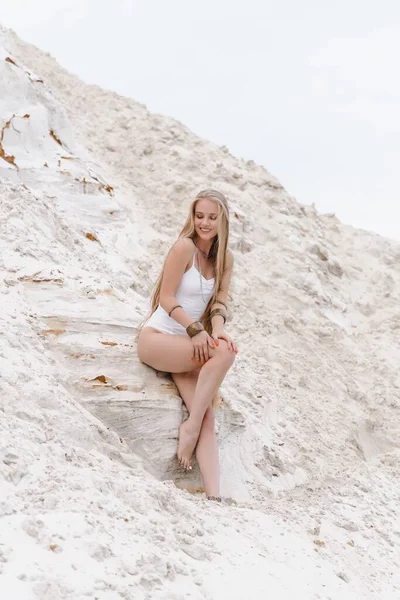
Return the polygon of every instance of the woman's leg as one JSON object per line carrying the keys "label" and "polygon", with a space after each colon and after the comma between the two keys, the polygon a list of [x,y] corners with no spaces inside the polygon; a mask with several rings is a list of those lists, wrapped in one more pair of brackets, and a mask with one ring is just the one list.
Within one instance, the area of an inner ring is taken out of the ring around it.
{"label": "woman's leg", "polygon": [[[210,404],[215,393],[235,359],[236,354],[233,350],[229,350],[225,341],[220,339],[218,348],[209,348],[209,359],[202,367],[199,374],[191,408],[189,419],[180,426],[178,453],[178,457],[182,465],[186,468],[190,468],[190,459],[197,442],[205,413]],[[138,344],[138,353],[140,360],[158,370],[174,373],[187,373],[198,369],[198,363],[192,360],[193,346],[189,337],[184,335],[171,335],[158,332],[149,327],[145,327],[140,334]]]}
{"label": "woman's leg", "polygon": [[[217,438],[215,431],[215,421],[213,408],[209,406],[206,411],[202,423],[199,436],[196,447],[196,455],[203,481],[204,489],[207,496],[219,497],[219,460]],[[199,370],[194,372],[179,374],[172,374],[173,379],[186,406],[190,415],[199,374]]]}
{"label": "woman's leg", "polygon": [[190,468],[191,464],[190,459],[197,442],[205,413],[211,405],[213,397],[223,380],[227,372],[232,365],[235,359],[235,352],[228,349],[226,342],[220,339],[220,345],[218,348],[222,351],[217,351],[201,368],[197,381],[189,417],[185,422],[181,424],[179,433],[178,458],[185,468]]}
{"label": "woman's leg", "polygon": [[146,364],[157,370],[172,373],[179,373],[192,371],[199,368],[199,363],[191,359],[193,352],[193,346],[190,338],[186,335],[173,335],[161,332],[149,327],[144,327],[140,333],[138,341],[137,352],[139,359]]}

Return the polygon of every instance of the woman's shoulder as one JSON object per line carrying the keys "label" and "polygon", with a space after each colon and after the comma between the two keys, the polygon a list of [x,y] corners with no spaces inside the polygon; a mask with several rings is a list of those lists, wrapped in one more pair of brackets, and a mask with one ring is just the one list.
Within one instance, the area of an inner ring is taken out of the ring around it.
{"label": "woman's shoulder", "polygon": [[192,251],[195,247],[195,245],[192,239],[188,237],[181,237],[175,242],[174,246],[178,246],[183,249],[192,249]]}
{"label": "woman's shoulder", "polygon": [[195,249],[195,245],[192,239],[187,237],[182,237],[175,242],[171,248],[171,250],[174,254],[184,256],[188,258],[192,255]]}

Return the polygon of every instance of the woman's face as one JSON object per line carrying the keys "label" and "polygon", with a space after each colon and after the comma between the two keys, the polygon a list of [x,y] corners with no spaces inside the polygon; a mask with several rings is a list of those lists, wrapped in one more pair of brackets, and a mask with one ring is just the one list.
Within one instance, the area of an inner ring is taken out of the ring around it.
{"label": "woman's face", "polygon": [[215,201],[205,198],[206,199],[201,199],[196,203],[194,217],[195,230],[198,237],[203,240],[207,241],[207,240],[211,241],[218,233],[218,224],[219,206]]}

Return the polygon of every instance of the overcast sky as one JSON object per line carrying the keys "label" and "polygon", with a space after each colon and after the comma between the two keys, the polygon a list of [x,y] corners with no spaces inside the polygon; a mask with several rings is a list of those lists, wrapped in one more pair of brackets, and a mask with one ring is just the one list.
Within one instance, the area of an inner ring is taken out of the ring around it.
{"label": "overcast sky", "polygon": [[320,212],[335,212],[341,220],[400,240],[400,0],[337,0],[328,3],[317,0],[210,0],[59,0],[14,0],[0,5],[0,23],[14,29],[19,36],[49,52],[63,65],[86,81],[117,91],[147,105],[149,110],[173,116],[203,137],[227,146],[235,154],[262,164],[279,179],[286,189],[302,203],[314,203]]}

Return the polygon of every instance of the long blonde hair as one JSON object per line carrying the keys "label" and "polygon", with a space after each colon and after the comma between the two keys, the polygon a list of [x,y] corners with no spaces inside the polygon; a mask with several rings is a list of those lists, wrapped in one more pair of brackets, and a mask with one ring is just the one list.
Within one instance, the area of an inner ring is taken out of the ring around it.
{"label": "long blonde hair", "polygon": [[[195,240],[196,236],[194,221],[197,202],[202,199],[210,199],[216,202],[219,207],[218,223],[217,234],[214,239],[209,253],[212,257],[215,274],[215,283],[214,292],[206,307],[204,312],[200,319],[207,332],[211,335],[211,321],[210,317],[211,307],[216,301],[220,288],[222,278],[227,266],[227,249],[229,237],[229,209],[226,197],[219,191],[212,189],[207,189],[199,192],[191,203],[187,219],[176,241],[185,237]],[[159,305],[160,299],[160,293],[163,276],[165,261],[164,262],[163,268],[156,282],[151,297],[151,308],[146,320],[152,315]]]}

